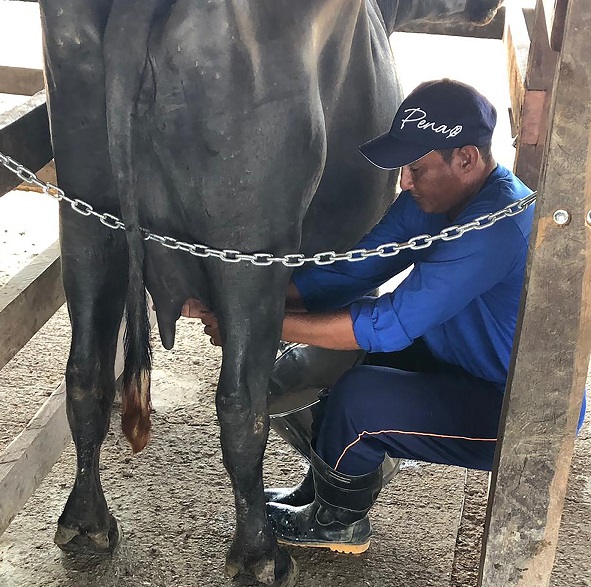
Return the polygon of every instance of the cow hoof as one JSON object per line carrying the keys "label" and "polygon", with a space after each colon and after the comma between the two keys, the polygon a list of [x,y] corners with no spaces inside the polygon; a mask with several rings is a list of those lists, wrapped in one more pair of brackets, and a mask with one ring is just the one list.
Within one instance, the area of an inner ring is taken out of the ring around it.
{"label": "cow hoof", "polygon": [[69,528],[59,524],[54,538],[54,542],[59,548],[68,553],[84,555],[108,555],[112,553],[119,543],[122,535],[121,527],[117,519],[111,515],[110,520],[109,530],[106,532],[86,533],[82,534],[79,529]]}
{"label": "cow hoof", "polygon": [[295,587],[299,573],[296,561],[284,550],[280,550],[280,553],[285,554],[284,564],[278,570],[279,563],[276,563],[275,580],[270,587]]}
{"label": "cow hoof", "polygon": [[274,563],[267,560],[247,567],[244,560],[236,557],[228,557],[226,563],[226,572],[233,580],[235,585],[243,586],[290,587],[294,587],[296,583],[298,575],[298,569],[295,560],[283,549],[279,549]]}

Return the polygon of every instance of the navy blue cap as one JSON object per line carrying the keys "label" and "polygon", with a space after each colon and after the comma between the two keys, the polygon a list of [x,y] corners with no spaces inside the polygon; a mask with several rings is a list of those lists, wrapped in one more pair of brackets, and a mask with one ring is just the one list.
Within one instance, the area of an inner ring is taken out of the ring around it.
{"label": "navy blue cap", "polygon": [[407,165],[421,158],[432,151],[460,147],[468,145],[481,146],[490,144],[497,119],[496,109],[485,96],[469,85],[450,79],[443,79],[422,83],[403,101],[396,114],[390,131],[379,136],[362,145],[359,150],[369,161],[380,168],[393,169]]}

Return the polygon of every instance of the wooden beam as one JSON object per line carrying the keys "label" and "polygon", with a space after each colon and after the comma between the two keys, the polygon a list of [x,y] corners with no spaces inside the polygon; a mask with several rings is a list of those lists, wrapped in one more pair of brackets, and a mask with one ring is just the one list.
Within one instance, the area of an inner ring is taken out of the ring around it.
{"label": "wooden beam", "polygon": [[65,408],[65,382],[62,382],[25,428],[0,456],[0,535],[4,532],[14,518],[49,472],[71,439]]}
{"label": "wooden beam", "polygon": [[535,90],[550,91],[552,87],[555,75],[558,56],[558,52],[552,49],[549,42],[546,16],[545,11],[544,0],[537,0],[531,37],[531,47],[527,71],[527,75],[526,84],[528,89]]}
{"label": "wooden beam", "polygon": [[[565,35],[557,71],[553,96],[552,117],[536,212],[536,224],[531,241],[526,286],[501,424],[485,533],[479,587],[547,587],[550,581],[579,414],[591,348],[591,227],[584,220],[591,208],[591,15],[587,0],[570,0],[566,20]],[[567,210],[571,222],[560,226],[552,219],[558,209]]]}
{"label": "wooden beam", "polygon": [[454,25],[446,24],[438,24],[415,21],[410,21],[395,27],[395,32],[406,32],[447,35],[466,37],[498,39],[502,39],[503,37],[505,18],[505,7],[500,7],[494,18],[487,25],[479,25],[460,23]]}
{"label": "wooden beam", "polygon": [[59,242],[56,242],[34,259],[31,263],[8,282],[4,287],[0,288],[0,370],[12,358],[49,319],[65,301],[61,278],[61,272]]}
{"label": "wooden beam", "polygon": [[538,145],[541,136],[544,111],[544,107],[547,95],[547,91],[538,91],[526,90],[522,110],[522,115],[520,133],[520,139],[522,144],[531,145]]}
{"label": "wooden beam", "polygon": [[[36,173],[37,177],[42,181],[51,183],[57,186],[57,179],[56,172],[55,163],[53,160],[41,169]],[[34,184],[31,184],[27,182],[24,182],[17,186],[15,190],[42,193],[43,193],[43,189]]]}
{"label": "wooden beam", "polygon": [[42,70],[16,67],[4,66],[0,65],[0,93],[31,96],[44,89],[44,79]]}
{"label": "wooden beam", "polygon": [[[36,94],[20,105],[0,115],[0,151],[35,172],[47,164],[53,158],[50,138],[48,117],[44,91]],[[20,179],[0,164],[0,196],[13,189],[21,183]]]}

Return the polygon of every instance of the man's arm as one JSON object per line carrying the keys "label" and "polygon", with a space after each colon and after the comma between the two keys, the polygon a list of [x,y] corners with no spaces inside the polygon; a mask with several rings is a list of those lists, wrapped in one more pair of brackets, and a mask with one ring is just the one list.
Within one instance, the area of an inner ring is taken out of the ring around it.
{"label": "man's arm", "polygon": [[369,352],[390,352],[400,350],[431,329],[451,319],[468,306],[473,300],[494,287],[508,276],[514,269],[527,245],[522,234],[511,220],[495,224],[484,231],[466,233],[461,239],[437,243],[423,259],[417,263],[408,277],[398,286],[393,294],[386,294],[372,300],[366,299],[353,302],[349,308],[352,318],[355,336],[361,347]]}
{"label": "man's arm", "polygon": [[[343,308],[382,285],[392,277],[408,268],[414,261],[414,253],[409,250],[402,250],[397,255],[385,257],[374,256],[359,262],[353,262],[342,260],[332,264],[318,266],[309,264],[293,272],[292,279],[305,302],[305,306],[309,312],[320,312],[331,311]],[[354,249],[375,249],[381,245],[393,242],[403,242],[422,231],[415,224],[417,208],[408,192],[403,192],[392,205],[378,224],[355,245]]]}
{"label": "man's arm", "polygon": [[[284,318],[281,339],[288,342],[298,342],[335,350],[348,350],[360,348],[353,333],[353,323],[347,308],[336,312],[321,314],[311,314],[304,312],[287,312]],[[204,331],[210,338],[213,345],[221,346],[221,339],[216,316],[198,300],[188,299],[183,308],[182,315],[186,317],[200,318],[205,327]],[[292,300],[297,303],[297,289],[294,288]]]}
{"label": "man's arm", "polygon": [[360,348],[356,340],[353,330],[353,324],[348,308],[334,312],[318,314],[287,312],[284,318],[281,339],[288,342],[297,342],[334,350],[351,350]]}

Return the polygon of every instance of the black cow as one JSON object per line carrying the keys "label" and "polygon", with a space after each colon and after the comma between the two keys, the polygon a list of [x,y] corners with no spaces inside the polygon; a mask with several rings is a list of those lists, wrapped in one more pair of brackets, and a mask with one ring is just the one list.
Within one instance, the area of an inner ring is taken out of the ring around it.
{"label": "black cow", "polygon": [[120,536],[101,489],[98,467],[100,448],[108,428],[115,387],[113,369],[118,328],[126,309],[127,332],[123,398],[123,428],[135,452],[144,448],[149,436],[150,351],[145,286],[153,298],[163,345],[172,348],[181,307],[186,298],[199,298],[216,312],[224,344],[222,366],[216,400],[224,459],[235,493],[237,521],[234,541],[226,560],[229,576],[250,576],[264,585],[292,585],[296,576],[291,558],[278,547],[266,521],[261,469],[268,428],[266,389],[278,342],[285,290],[292,270],[281,264],[263,267],[199,257],[145,240],[146,230],[211,247],[277,255],[348,248],[379,219],[392,198],[395,175],[376,171],[357,153],[357,146],[387,128],[401,97],[387,34],[397,23],[412,18],[486,18],[494,12],[496,0],[147,0],[40,0],[53,145],[59,182],[68,195],[88,202],[97,210],[122,217],[126,230],[113,230],[63,204],[60,209],[63,278],[72,326],[72,343],[67,368],[67,413],[78,455],[75,484],[60,519],[55,542],[66,551],[109,553]]}

